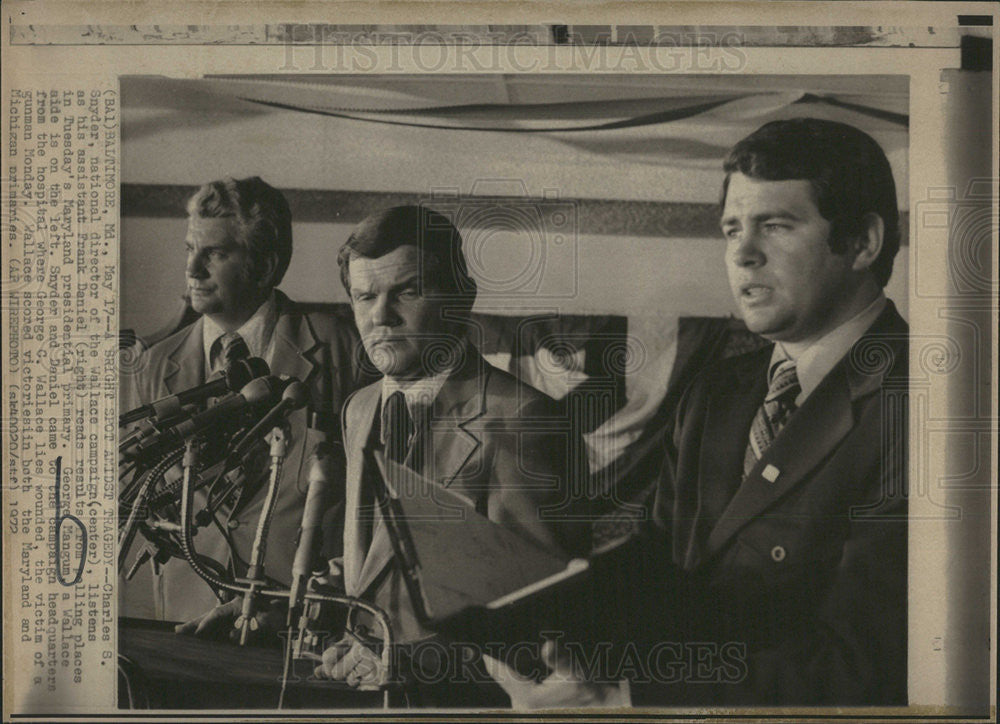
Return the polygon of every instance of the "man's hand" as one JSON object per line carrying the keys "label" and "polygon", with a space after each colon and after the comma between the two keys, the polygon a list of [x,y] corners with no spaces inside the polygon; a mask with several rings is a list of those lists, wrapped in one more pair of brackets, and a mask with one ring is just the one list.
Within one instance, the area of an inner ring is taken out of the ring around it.
{"label": "man's hand", "polygon": [[[175,633],[219,640],[228,639],[235,642],[239,641],[240,631],[233,625],[242,613],[243,597],[238,597],[228,602],[217,606],[204,614],[189,621],[175,626]],[[262,601],[265,608],[256,612],[254,618],[256,625],[251,627],[251,642],[258,643],[273,637],[284,626],[284,617],[280,611]]]}
{"label": "man's hand", "polygon": [[630,706],[629,696],[620,683],[602,683],[587,681],[579,664],[565,650],[561,650],[554,641],[549,640],[543,645],[541,653],[543,661],[550,670],[549,674],[541,683],[524,676],[499,660],[484,654],[482,658],[488,673],[501,686],[511,699],[512,707],[515,711],[532,709],[597,707],[614,708]]}
{"label": "man's hand", "polygon": [[355,688],[362,686],[378,686],[381,682],[384,668],[378,655],[352,636],[348,635],[326,649],[322,656],[322,662],[314,671],[316,677],[342,681]]}

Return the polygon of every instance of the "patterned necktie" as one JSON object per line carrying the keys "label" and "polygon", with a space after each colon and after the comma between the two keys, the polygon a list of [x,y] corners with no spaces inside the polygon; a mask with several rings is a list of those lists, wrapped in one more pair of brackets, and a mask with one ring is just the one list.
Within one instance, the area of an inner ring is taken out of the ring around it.
{"label": "patterned necktie", "polygon": [[219,371],[225,369],[235,361],[249,358],[250,354],[249,349],[244,339],[237,332],[228,332],[217,339],[213,346],[212,358],[213,362],[213,371]]}
{"label": "patterned necktie", "polygon": [[763,403],[756,413],[751,426],[744,460],[743,477],[747,477],[796,409],[795,399],[801,390],[794,361],[786,359],[774,368],[767,394]]}
{"label": "patterned necktie", "polygon": [[402,465],[406,459],[409,448],[410,441],[414,431],[414,426],[406,402],[404,394],[400,391],[396,391],[389,396],[383,409],[383,427],[385,439],[387,459]]}

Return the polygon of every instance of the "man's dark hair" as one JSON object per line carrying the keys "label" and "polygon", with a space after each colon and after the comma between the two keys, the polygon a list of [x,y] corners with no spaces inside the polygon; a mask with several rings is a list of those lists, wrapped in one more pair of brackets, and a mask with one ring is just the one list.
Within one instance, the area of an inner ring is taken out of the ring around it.
{"label": "man's dark hair", "polygon": [[273,255],[277,261],[270,286],[278,286],[289,265],[292,253],[291,213],[285,195],[258,177],[236,179],[227,177],[204,185],[188,200],[187,209],[189,215],[206,218],[232,218],[240,232],[235,240],[248,249],[255,268],[250,271],[256,277],[264,259]]}
{"label": "man's dark hair", "polygon": [[737,172],[749,177],[765,181],[804,180],[810,182],[819,212],[831,225],[829,244],[833,253],[842,254],[848,250],[849,242],[865,234],[865,216],[874,212],[881,217],[884,227],[883,245],[879,255],[870,268],[879,284],[884,287],[891,275],[893,263],[900,242],[899,219],[895,186],[890,165],[882,149],[874,139],[858,129],[842,123],[814,118],[798,118],[769,122],[736,144],[723,165],[726,173],[721,201],[724,206],[730,176]]}
{"label": "man's dark hair", "polygon": [[403,246],[410,245],[418,247],[420,253],[422,294],[431,293],[452,298],[460,308],[471,309],[477,290],[476,284],[469,274],[462,246],[462,239],[457,229],[446,216],[424,206],[408,205],[393,207],[370,215],[358,224],[338,253],[341,281],[350,296],[349,261],[354,257],[376,259],[386,255]]}

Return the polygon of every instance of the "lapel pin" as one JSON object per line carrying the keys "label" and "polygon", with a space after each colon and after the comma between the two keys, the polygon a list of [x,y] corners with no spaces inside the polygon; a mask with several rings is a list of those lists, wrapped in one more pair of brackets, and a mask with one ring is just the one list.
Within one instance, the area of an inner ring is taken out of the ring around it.
{"label": "lapel pin", "polygon": [[766,465],[761,474],[768,482],[773,483],[777,480],[780,475],[780,470],[772,464]]}

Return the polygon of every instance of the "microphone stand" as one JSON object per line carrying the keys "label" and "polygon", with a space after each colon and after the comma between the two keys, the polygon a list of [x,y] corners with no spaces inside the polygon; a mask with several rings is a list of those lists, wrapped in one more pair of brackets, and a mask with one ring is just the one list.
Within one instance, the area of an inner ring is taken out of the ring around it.
{"label": "microphone stand", "polygon": [[206,382],[173,395],[167,396],[119,415],[119,428],[152,417],[162,422],[166,419],[180,414],[184,406],[191,403],[200,404],[213,396],[237,391],[252,379],[269,375],[270,370],[266,362],[260,358],[252,357],[233,361],[224,369],[214,375]]}
{"label": "microphone stand", "polygon": [[309,463],[308,488],[297,540],[297,547],[292,566],[292,580],[285,628],[292,629],[297,616],[298,623],[295,631],[290,633],[295,639],[294,653],[296,658],[300,658],[309,618],[309,606],[305,604],[304,595],[317,576],[311,574],[315,566],[313,562],[317,531],[321,526],[323,514],[328,504],[330,480],[330,455],[325,434],[319,430],[311,430],[321,438],[314,447]]}
{"label": "microphone stand", "polygon": [[[306,592],[302,595],[301,612],[294,624],[289,626],[292,639],[292,655],[294,659],[299,660],[312,658],[310,651],[320,642],[320,638],[310,625],[320,620],[322,613],[322,600],[313,598],[311,594],[316,593],[316,589],[320,584],[322,576],[314,573],[305,584]],[[290,611],[291,609],[291,602],[295,599],[294,592],[290,597]]]}
{"label": "microphone stand", "polygon": [[[142,473],[147,477],[141,482],[119,540],[126,545],[120,552],[119,565],[123,562],[134,534],[140,512],[157,483],[171,467],[181,460],[183,471],[180,487],[180,525],[177,531],[181,554],[195,573],[214,589],[244,596],[242,611],[234,626],[240,630],[240,644],[245,645],[250,632],[256,629],[255,608],[260,597],[287,600],[291,609],[293,596],[301,602],[302,608],[297,639],[287,641],[286,657],[295,649],[296,657],[302,656],[303,645],[314,643],[315,634],[308,629],[310,608],[324,602],[346,606],[350,610],[360,609],[369,613],[382,632],[381,673],[377,683],[361,686],[361,690],[383,690],[385,706],[389,700],[388,686],[393,682],[392,657],[394,639],[388,615],[380,608],[353,596],[328,594],[313,590],[314,574],[305,585],[305,592],[295,594],[290,590],[270,588],[264,574],[264,562],[267,537],[276,504],[278,484],[287,449],[288,441],[283,425],[276,425],[269,435],[271,464],[268,489],[259,520],[246,579],[228,580],[205,567],[198,557],[193,540],[192,508],[200,445],[195,434],[187,438],[183,447],[168,451],[150,471]],[[283,686],[288,674],[286,658],[286,670],[283,675]]]}
{"label": "microphone stand", "polygon": [[287,450],[287,438],[282,425],[276,425],[269,434],[271,465],[267,492],[259,519],[253,544],[247,576],[239,582],[249,585],[244,597],[241,614],[233,625],[240,630],[240,644],[245,646],[250,632],[258,627],[255,617],[257,593],[266,583],[264,576],[264,562],[267,538],[277,498],[277,491],[282,466]]}
{"label": "microphone stand", "polygon": [[[180,545],[182,554],[194,572],[212,588],[245,596],[242,614],[237,623],[241,628],[241,643],[245,643],[245,637],[251,628],[253,607],[245,605],[247,600],[260,596],[272,599],[290,599],[291,591],[287,589],[264,588],[265,581],[261,579],[247,581],[250,585],[241,585],[228,581],[206,569],[199,560],[193,540],[192,521],[193,486],[189,469],[182,478],[180,501]],[[379,607],[354,596],[328,594],[307,590],[304,596],[306,604],[324,602],[346,606],[350,610],[360,609],[371,615],[382,632],[381,673],[378,682],[371,685],[361,685],[360,690],[383,690],[384,705],[389,706],[389,686],[395,681],[392,666],[392,653],[394,645],[394,637],[388,615]],[[276,428],[277,434],[272,437],[272,451],[281,454],[271,459],[277,464],[279,474],[286,441],[283,429]],[[261,513],[265,535],[273,509],[273,496],[277,475],[272,475],[269,508]],[[194,439],[188,439],[183,452],[185,459],[195,460],[196,451]],[[257,563],[262,576],[263,546],[255,546]],[[257,539],[262,540],[261,528],[259,524]]]}
{"label": "microphone stand", "polygon": [[[179,448],[166,454],[150,471],[142,474],[144,478],[139,485],[139,489],[135,497],[131,502],[129,515],[119,533],[119,550],[118,567],[121,571],[135,537],[139,521],[140,514],[145,506],[150,492],[167,471],[182,458],[185,452]],[[145,559],[140,561],[129,572],[126,578],[130,578]]]}
{"label": "microphone stand", "polygon": [[[301,382],[292,378],[285,389],[281,400],[260,420],[241,436],[237,434],[230,443],[230,448],[225,460],[225,466],[228,467],[247,453],[255,441],[266,429],[275,427],[276,421],[286,414],[299,407],[305,389]],[[229,483],[222,495],[217,498],[218,503],[213,504],[211,493],[222,476],[217,479],[212,485],[204,513],[213,514],[219,505],[229,497],[239,484],[239,479],[231,478]]]}

